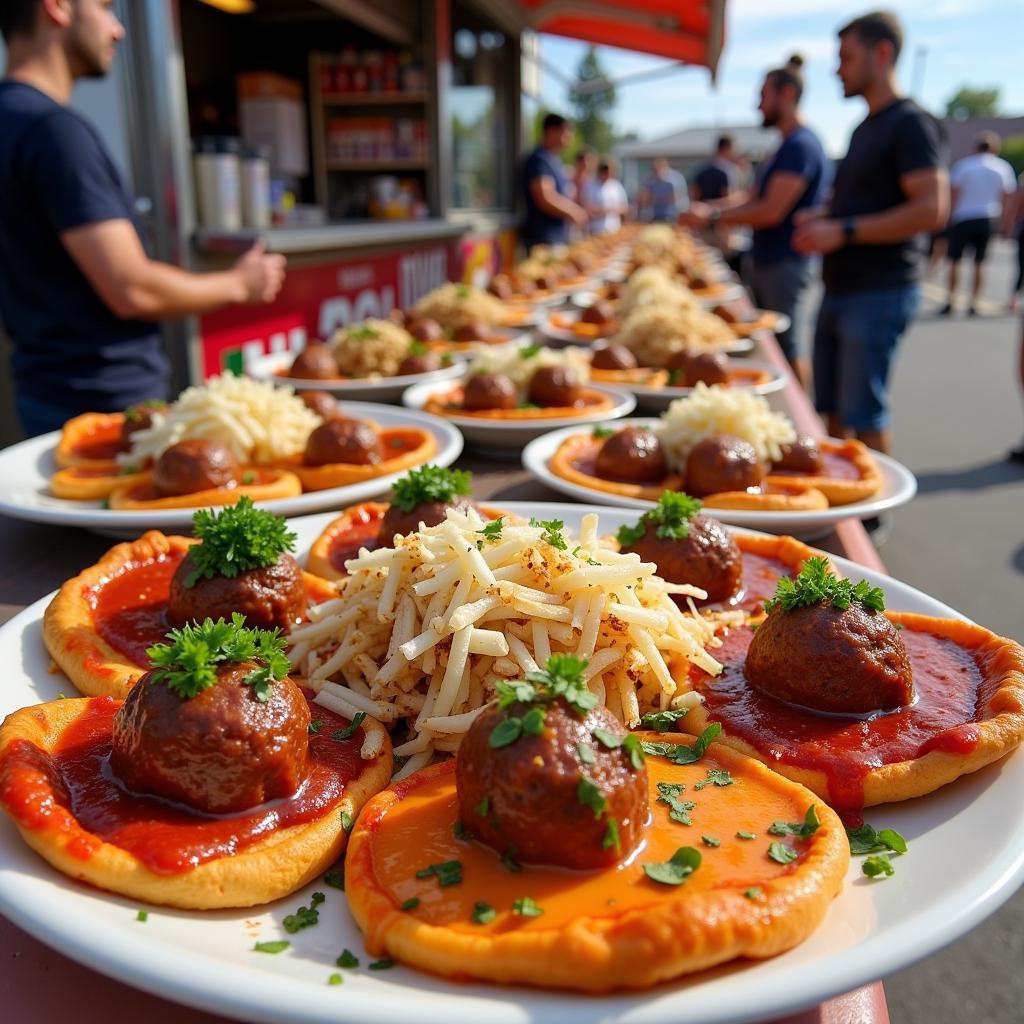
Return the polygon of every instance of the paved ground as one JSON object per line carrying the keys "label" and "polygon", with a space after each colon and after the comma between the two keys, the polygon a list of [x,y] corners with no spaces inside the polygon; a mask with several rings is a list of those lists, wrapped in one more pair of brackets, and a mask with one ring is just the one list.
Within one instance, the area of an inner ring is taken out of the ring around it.
{"label": "paved ground", "polygon": [[[921,490],[910,506],[894,515],[890,537],[880,550],[891,574],[937,597],[990,628],[1024,642],[1024,466],[1005,461],[1006,450],[1019,444],[1024,430],[1024,398],[1020,393],[1016,368],[1021,322],[1003,313],[1011,275],[1010,247],[1001,244],[995,255],[983,307],[990,315],[971,319],[934,317],[945,295],[934,283],[926,284],[922,316],[906,338],[894,376],[895,456],[916,472]],[[885,981],[892,1024],[1020,1024],[1024,1017],[1024,889],[999,912],[960,942]],[[950,871],[969,870],[969,865],[957,865],[951,850]]]}

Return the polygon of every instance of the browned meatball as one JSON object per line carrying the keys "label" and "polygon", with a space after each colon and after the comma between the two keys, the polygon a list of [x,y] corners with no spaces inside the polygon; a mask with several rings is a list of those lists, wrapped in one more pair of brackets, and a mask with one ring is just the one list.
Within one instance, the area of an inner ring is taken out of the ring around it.
{"label": "browned meatball", "polygon": [[724,321],[729,324],[734,324],[740,322],[741,318],[735,309],[727,305],[721,304],[712,308],[712,313]]}
{"label": "browned meatball", "polygon": [[302,782],[306,771],[310,715],[305,698],[290,677],[272,684],[270,698],[262,703],[244,679],[259,666],[251,662],[219,666],[217,683],[188,700],[178,696],[163,682],[155,681],[153,672],[146,673],[135,685],[114,717],[111,760],[112,772],[133,792],[158,796],[210,814],[236,813],[294,793]]}
{"label": "browned meatball", "polygon": [[622,345],[613,344],[594,349],[592,357],[591,364],[594,369],[609,370],[629,370],[637,367],[637,360],[631,350]]}
{"label": "browned meatball", "polygon": [[569,366],[550,366],[538,368],[531,377],[528,387],[528,401],[538,406],[559,408],[575,406],[583,401],[584,387],[576,370]]}
{"label": "browned meatball", "polygon": [[420,318],[413,320],[407,324],[407,330],[416,339],[422,341],[436,341],[443,339],[443,331],[440,324],[435,320],[431,318]]}
{"label": "browned meatball", "polygon": [[336,398],[327,391],[317,390],[306,390],[298,392],[298,396],[309,409],[325,420],[337,418],[342,415],[340,406]]}
{"label": "browned meatball", "polygon": [[295,358],[291,367],[290,376],[294,378],[309,379],[331,379],[339,377],[339,369],[334,356],[329,346],[323,343],[314,342],[306,346]]}
{"label": "browned meatball", "polygon": [[191,588],[184,583],[196,570],[191,554],[186,554],[172,578],[168,602],[168,616],[173,625],[181,626],[189,622],[201,622],[207,617],[229,621],[233,612],[243,613],[248,627],[280,628],[287,633],[308,611],[308,598],[301,569],[295,559],[289,554],[282,554],[275,565],[244,571],[233,578],[219,576],[199,578]]}
{"label": "browned meatball", "polygon": [[590,324],[603,325],[608,323],[615,319],[615,310],[611,303],[605,300],[600,300],[583,311],[580,318],[582,322]]}
{"label": "browned meatball", "polygon": [[176,496],[234,484],[237,480],[240,470],[239,464],[232,453],[218,442],[206,439],[192,439],[179,442],[166,449],[157,461],[153,471],[152,484],[160,496]]}
{"label": "browned meatball", "polygon": [[659,439],[649,429],[631,426],[617,431],[605,440],[597,454],[595,469],[597,476],[603,479],[635,483],[652,483],[662,480],[668,473],[667,461]]}
{"label": "browned meatball", "polygon": [[604,287],[604,291],[607,298],[612,300],[621,299],[625,292],[625,282],[608,282]]}
{"label": "browned meatball", "polygon": [[492,332],[488,325],[482,321],[470,321],[460,325],[455,329],[453,337],[455,341],[463,342],[476,341],[486,341],[490,336]]}
{"label": "browned meatball", "polygon": [[428,352],[415,355],[408,355],[401,362],[398,369],[398,376],[417,374],[431,372],[440,369],[442,364],[440,355],[436,352]]}
{"label": "browned meatball", "polygon": [[728,435],[713,435],[697,443],[691,451],[686,464],[686,491],[697,498],[721,492],[746,490],[760,485],[765,475],[765,470],[752,445],[742,439]]}
{"label": "browned meatball", "polygon": [[513,276],[510,281],[514,294],[525,295],[529,295],[536,291],[537,287],[533,281],[519,276]]}
{"label": "browned meatball", "polygon": [[621,550],[638,554],[643,561],[656,563],[659,576],[672,583],[688,583],[707,591],[706,603],[715,603],[727,600],[741,589],[743,568],[742,554],[734,538],[717,520],[703,515],[697,515],[690,519],[688,537],[678,539],[657,537],[657,522],[648,522],[643,536],[637,541]]}
{"label": "browned meatball", "polygon": [[491,294],[504,301],[509,299],[513,294],[513,288],[507,276],[503,275],[497,275],[490,280],[487,291]]}
{"label": "browned meatball", "polygon": [[782,458],[772,464],[773,469],[793,472],[818,474],[823,471],[824,465],[819,445],[815,438],[807,434],[799,436],[792,444],[782,446]]}
{"label": "browned meatball", "polygon": [[[583,718],[560,699],[547,706],[541,735],[525,734],[509,745],[493,750],[488,743],[495,727],[508,716],[523,716],[530,708],[517,702],[503,712],[493,703],[481,713],[462,740],[455,767],[461,822],[482,842],[525,863],[553,864],[581,870],[612,865],[635,848],[648,813],[648,787],[646,767],[634,768],[622,747],[610,749],[592,737],[595,727],[623,738],[625,729],[605,707],[595,707]],[[596,815],[592,807],[581,802],[579,788],[582,778],[593,783],[607,802],[605,811]],[[620,850],[605,842],[610,817],[617,822]],[[581,762],[578,751],[581,745],[592,751],[594,764]]]}
{"label": "browned meatball", "polygon": [[464,387],[463,408],[469,411],[479,411],[495,409],[502,410],[514,409],[519,401],[515,386],[509,377],[503,374],[494,374],[482,373],[471,376]]}
{"label": "browned meatball", "polygon": [[542,290],[550,290],[556,287],[558,283],[557,276],[551,273],[547,273],[537,277],[534,282],[537,289]]}
{"label": "browned meatball", "polygon": [[701,382],[710,385],[718,385],[727,383],[729,376],[729,361],[724,353],[712,352],[703,352],[691,356],[682,372],[685,380],[685,386],[692,387]]}
{"label": "browned meatball", "polygon": [[689,282],[689,288],[697,290],[703,290],[709,288],[709,282],[706,278],[699,274],[690,275]]}
{"label": "browned meatball", "polygon": [[373,427],[363,421],[348,419],[334,419],[324,423],[313,431],[308,438],[304,455],[305,465],[318,466],[339,463],[355,465],[375,465],[382,461],[383,455],[380,439]]}
{"label": "browned meatball", "polygon": [[855,601],[844,611],[827,603],[787,610],[775,608],[756,631],[749,648],[744,671],[751,686],[778,699],[823,712],[857,714],[894,709],[910,704],[914,696],[911,663],[900,633],[887,618]]}
{"label": "browned meatball", "polygon": [[688,367],[691,360],[695,357],[696,353],[688,349],[684,348],[673,353],[665,363],[664,368],[672,372],[681,374],[685,376]]}
{"label": "browned meatball", "polygon": [[134,434],[152,426],[154,415],[158,412],[164,413],[169,407],[166,402],[158,401],[147,401],[130,407],[125,410],[121,431],[121,437],[123,441],[130,442]]}
{"label": "browned meatball", "polygon": [[394,502],[390,505],[382,520],[378,537],[381,544],[388,546],[392,544],[395,534],[407,535],[417,530],[421,521],[427,526],[435,526],[445,521],[447,509],[465,509],[475,507],[475,503],[464,497],[458,497],[451,502],[424,502],[418,505],[410,512],[403,512]]}

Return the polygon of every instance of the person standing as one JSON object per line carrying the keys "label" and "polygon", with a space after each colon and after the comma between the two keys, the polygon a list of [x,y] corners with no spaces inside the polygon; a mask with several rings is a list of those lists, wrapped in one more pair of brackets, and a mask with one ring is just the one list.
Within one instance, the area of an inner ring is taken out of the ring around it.
{"label": "person standing", "polygon": [[12,366],[18,415],[29,437],[57,429],[69,418],[86,411],[116,411],[146,399],[168,397],[169,368],[156,321],[209,312],[228,303],[270,302],[277,294],[284,278],[284,259],[256,245],[228,271],[199,275],[148,258],[133,219],[133,203],[95,128],[68,106],[77,79],[106,76],[124,31],[108,0],[5,0],[0,9],[0,30],[7,45],[8,65],[0,87],[0,274],[0,314],[13,347]]}
{"label": "person standing", "polygon": [[564,117],[550,112],[543,120],[541,141],[526,159],[523,169],[522,182],[526,213],[522,229],[522,237],[527,253],[536,245],[565,244],[568,240],[568,229],[570,224],[585,228],[588,216],[582,206],[571,198],[572,187],[560,156],[572,140],[573,129]]}
{"label": "person standing", "polygon": [[1005,208],[1003,233],[1007,239],[1016,240],[1017,246],[1017,270],[1008,305],[1008,312],[1015,313],[1019,307],[1019,297],[1024,285],[1024,172],[1018,178],[1016,192]]}
{"label": "person standing", "polygon": [[638,205],[647,211],[646,219],[651,221],[675,223],[679,213],[688,206],[686,181],[683,175],[671,168],[666,158],[658,158],[653,161],[652,173],[640,190]]}
{"label": "person standing", "polygon": [[587,209],[590,219],[590,233],[596,235],[614,233],[620,229],[623,217],[629,212],[629,201],[625,188],[615,176],[611,161],[602,161],[598,166],[596,184],[591,194]]}
{"label": "person standing", "polygon": [[815,400],[833,436],[846,437],[851,431],[868,446],[887,453],[892,445],[887,382],[898,343],[916,313],[919,299],[918,277],[922,254],[919,237],[939,229],[948,215],[949,185],[941,160],[941,130],[935,119],[899,92],[895,68],[904,36],[897,17],[890,12],[871,12],[855,19],[839,30],[839,74],[846,97],[862,96],[869,112],[851,136],[848,152],[838,169],[828,210],[803,210],[795,217],[794,250],[806,254],[823,253],[824,292],[815,330],[813,357]]}
{"label": "person standing", "polygon": [[734,156],[734,141],[731,135],[726,134],[719,137],[714,157],[697,172],[691,185],[690,196],[693,201],[710,202],[726,198],[735,187],[736,171]]}
{"label": "person standing", "polygon": [[744,260],[743,275],[757,306],[784,314],[791,324],[777,335],[780,347],[804,388],[809,389],[811,368],[799,342],[800,307],[810,280],[810,258],[793,249],[794,218],[800,211],[817,206],[822,201],[829,178],[829,166],[820,140],[803,122],[798,109],[803,92],[802,59],[794,56],[787,65],[767,72],[762,86],[759,105],[764,127],[777,127],[783,138],[782,144],[760,167],[752,194],[727,196],[710,203],[694,202],[681,221],[694,228],[745,226],[753,228],[752,247]]}
{"label": "person standing", "polygon": [[948,300],[939,315],[951,315],[958,282],[959,263],[966,249],[972,249],[974,268],[972,290],[968,310],[969,316],[977,315],[976,304],[983,286],[983,269],[989,242],[1012,204],[1016,183],[1012,167],[998,156],[1001,140],[995,132],[981,132],[975,142],[975,152],[955,163],[949,173],[952,191],[948,257],[950,262]]}

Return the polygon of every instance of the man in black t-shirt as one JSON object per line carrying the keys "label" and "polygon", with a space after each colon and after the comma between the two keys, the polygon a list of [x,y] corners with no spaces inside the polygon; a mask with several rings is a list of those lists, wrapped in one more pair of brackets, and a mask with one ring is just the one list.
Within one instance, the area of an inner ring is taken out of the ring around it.
{"label": "man in black t-shirt", "polygon": [[115,411],[148,398],[166,397],[170,375],[156,321],[204,313],[229,303],[272,301],[284,278],[284,259],[255,246],[229,271],[199,275],[148,259],[133,221],[132,201],[95,128],[68,106],[76,79],[106,75],[124,31],[108,0],[44,3],[40,0],[1,0],[0,29],[8,48],[8,65],[0,89],[0,315],[13,347],[12,366],[19,418],[29,436],[57,429],[69,418],[84,411]]}
{"label": "man in black t-shirt", "polygon": [[691,185],[690,194],[693,201],[706,202],[719,200],[727,197],[732,190],[736,172],[733,157],[734,139],[729,135],[722,135],[718,140],[714,157],[696,173]]}
{"label": "man in black t-shirt", "polygon": [[862,96],[868,104],[868,116],[854,131],[847,154],[837,172],[828,210],[808,211],[798,218],[792,246],[801,253],[824,253],[823,274],[825,293],[818,316],[814,345],[815,401],[833,436],[847,436],[851,431],[869,446],[886,453],[891,445],[887,391],[889,372],[898,341],[916,313],[919,294],[918,276],[923,234],[940,229],[949,213],[949,183],[941,161],[941,131],[936,121],[912,101],[900,96],[894,68],[902,45],[902,31],[896,16],[887,12],[875,12],[856,19],[839,31],[839,74],[846,97]]}

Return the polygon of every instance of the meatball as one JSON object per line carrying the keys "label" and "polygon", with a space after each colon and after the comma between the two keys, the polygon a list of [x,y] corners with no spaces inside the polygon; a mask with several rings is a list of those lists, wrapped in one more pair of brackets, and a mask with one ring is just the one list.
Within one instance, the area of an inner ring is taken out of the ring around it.
{"label": "meatball", "polygon": [[306,390],[298,392],[298,396],[306,406],[324,420],[336,419],[342,415],[340,406],[336,398],[327,391],[317,390]]}
{"label": "meatball", "polygon": [[337,463],[356,465],[376,465],[382,461],[383,453],[379,437],[373,427],[363,421],[348,419],[333,419],[322,424],[313,431],[308,438],[304,454],[304,463],[309,466],[319,466]]}
{"label": "meatball", "polygon": [[417,374],[431,372],[440,369],[442,364],[440,355],[436,352],[428,352],[415,355],[408,355],[400,362],[397,376]]}
{"label": "meatball", "polygon": [[649,429],[630,426],[618,431],[606,439],[597,453],[595,468],[596,475],[602,479],[636,483],[652,483],[662,480],[668,473],[668,466],[665,454],[658,437]]}
{"label": "meatball", "polygon": [[606,370],[630,370],[637,367],[637,360],[631,350],[622,345],[613,344],[594,349],[590,366],[595,369]]}
{"label": "meatball", "polygon": [[824,465],[820,448],[816,439],[807,434],[799,436],[792,444],[782,446],[782,457],[772,464],[772,468],[792,472],[818,474],[823,471]]}
{"label": "meatball", "polygon": [[712,313],[717,316],[725,322],[729,324],[735,324],[740,322],[741,318],[734,308],[723,304],[715,306],[712,310]]}
{"label": "meatball", "polygon": [[624,296],[626,287],[625,282],[608,282],[604,287],[604,292],[608,299],[615,300],[620,299]]}
{"label": "meatball", "polygon": [[457,327],[454,332],[453,339],[458,342],[485,341],[491,336],[491,330],[487,324],[482,321],[468,321]]}
{"label": "meatball", "polygon": [[664,364],[664,368],[672,372],[679,373],[685,375],[690,362],[697,354],[689,349],[683,348],[673,353]]}
{"label": "meatball", "polygon": [[785,610],[776,607],[757,629],[748,650],[744,671],[750,685],[768,695],[818,711],[842,714],[862,714],[907,706],[914,700],[911,663],[900,633],[887,618],[855,601],[843,611],[828,603]]}
{"label": "meatball", "polygon": [[289,375],[294,378],[309,379],[331,379],[339,377],[339,370],[334,356],[329,346],[323,343],[314,342],[308,345],[294,358]]}
{"label": "meatball", "polygon": [[694,290],[706,290],[711,285],[707,278],[699,274],[690,275],[689,282],[689,287]]}
{"label": "meatball", "polygon": [[441,326],[436,320],[429,318],[418,318],[408,323],[406,328],[413,337],[421,341],[436,341],[443,339],[443,331]]}
{"label": "meatball", "polygon": [[110,764],[114,773],[129,790],[178,802],[198,811],[213,814],[239,813],[273,799],[291,796],[304,780],[308,751],[309,708],[300,690],[290,678],[273,682],[269,700],[262,703],[244,679],[259,666],[253,661],[217,666],[217,683],[188,700],[177,695],[151,671],[145,674],[132,689],[114,718]]}
{"label": "meatball", "polygon": [[689,520],[689,531],[687,537],[678,539],[657,537],[658,522],[647,522],[644,535],[637,541],[621,550],[639,555],[642,561],[655,563],[658,567],[658,574],[668,582],[693,584],[707,592],[706,604],[727,601],[741,589],[743,563],[741,552],[734,538],[716,519],[702,515],[697,515]]}
{"label": "meatball", "polygon": [[512,286],[507,276],[503,275],[497,275],[493,277],[488,285],[487,292],[504,301],[509,299],[514,294]]}
{"label": "meatball", "polygon": [[583,402],[584,388],[577,371],[569,366],[549,366],[538,368],[531,377],[528,387],[528,399],[530,403],[543,407],[573,407]]}
{"label": "meatball", "polygon": [[[496,726],[507,717],[525,715],[530,707],[515,702],[504,713],[493,703],[480,714],[462,740],[456,763],[456,778],[461,822],[481,841],[501,853],[510,852],[517,861],[586,869],[613,865],[637,845],[648,813],[648,785],[646,767],[634,768],[622,746],[611,749],[593,739],[593,729],[604,729],[618,737],[626,736],[624,728],[606,708],[598,706],[582,717],[559,698],[547,707],[541,735],[523,733],[515,742],[493,750],[488,742]],[[580,799],[579,786],[584,778],[593,783],[607,802],[605,811],[597,813]],[[618,824],[619,848],[605,843],[610,818]],[[582,745],[593,753],[593,764],[582,763],[578,751]]]}
{"label": "meatball", "polygon": [[746,490],[760,485],[765,475],[765,470],[752,445],[743,439],[727,435],[712,435],[697,443],[691,451],[686,464],[686,491],[697,498],[721,492]]}
{"label": "meatball", "polygon": [[148,401],[130,407],[125,410],[121,431],[122,441],[130,443],[134,434],[152,426],[156,412],[164,413],[169,407],[166,402],[158,401]]}
{"label": "meatball", "polygon": [[590,324],[603,325],[607,324],[615,319],[615,311],[613,306],[606,300],[600,300],[583,311],[580,318],[581,322]]}
{"label": "meatball", "polygon": [[548,272],[537,277],[534,282],[537,289],[542,290],[550,290],[557,287],[558,281],[557,276]]}
{"label": "meatball", "polygon": [[514,294],[525,296],[533,294],[537,287],[533,281],[519,276],[513,276],[510,281]]}
{"label": "meatball", "polygon": [[500,410],[514,409],[519,402],[515,386],[509,377],[503,374],[480,373],[470,377],[464,388],[463,406],[467,411]]}
{"label": "meatball", "polygon": [[186,580],[194,573],[196,566],[191,554],[186,554],[172,578],[168,602],[168,617],[173,625],[180,626],[192,621],[201,622],[207,617],[229,621],[233,612],[244,613],[248,627],[279,628],[286,632],[307,613],[308,599],[301,568],[290,554],[282,554],[276,563],[270,566],[243,571],[233,578],[219,576],[199,578],[192,587],[186,586]]}
{"label": "meatball", "polygon": [[727,383],[729,376],[729,361],[725,354],[716,352],[703,352],[691,356],[682,372],[684,376],[685,386],[692,387],[701,382],[710,385],[718,385]]}
{"label": "meatball", "polygon": [[382,520],[378,537],[379,543],[390,547],[396,534],[407,535],[417,530],[421,521],[427,526],[435,526],[445,521],[447,509],[466,510],[476,506],[469,498],[458,497],[451,502],[424,502],[418,505],[410,512],[403,512],[394,502],[390,505]]}
{"label": "meatball", "polygon": [[233,485],[237,480],[240,470],[239,464],[230,450],[218,442],[207,439],[192,439],[179,442],[166,449],[157,461],[153,471],[152,484],[160,496],[177,496],[215,488]]}

